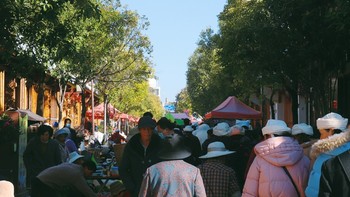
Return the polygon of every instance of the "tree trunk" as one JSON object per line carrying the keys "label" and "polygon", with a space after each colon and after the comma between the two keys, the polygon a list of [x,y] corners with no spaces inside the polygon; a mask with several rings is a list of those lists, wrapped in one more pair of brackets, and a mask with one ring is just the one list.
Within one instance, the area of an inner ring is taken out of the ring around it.
{"label": "tree trunk", "polygon": [[44,83],[39,83],[38,86],[39,84],[38,92],[37,105],[37,109],[36,113],[41,116],[43,116],[44,100]]}
{"label": "tree trunk", "polygon": [[290,87],[288,90],[288,91],[291,96],[292,104],[292,117],[293,121],[292,119],[293,124],[297,124],[298,122],[298,105],[299,107],[298,100],[298,95],[296,91],[291,89]]}
{"label": "tree trunk", "polygon": [[274,106],[273,97],[276,92],[277,91],[273,90],[270,96],[269,102],[270,104],[271,115],[271,119],[275,119],[275,113]]}
{"label": "tree trunk", "polygon": [[84,125],[85,125],[85,119],[86,111],[86,107],[85,98],[86,100],[85,89],[83,85],[81,89],[82,89],[81,95],[82,99],[81,100],[82,104],[80,105],[82,105],[82,109],[81,114],[82,112],[81,117],[81,124]]}

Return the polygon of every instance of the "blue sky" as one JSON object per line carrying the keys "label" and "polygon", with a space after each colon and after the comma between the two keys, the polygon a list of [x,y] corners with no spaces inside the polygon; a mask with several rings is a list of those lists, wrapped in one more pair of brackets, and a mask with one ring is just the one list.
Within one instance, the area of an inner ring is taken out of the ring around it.
{"label": "blue sky", "polygon": [[141,16],[145,15],[150,23],[149,29],[145,33],[150,39],[153,46],[152,60],[154,64],[156,75],[159,79],[158,83],[161,89],[161,99],[163,103],[167,97],[167,101],[175,101],[175,97],[186,85],[186,79],[187,63],[189,58],[193,53],[197,46],[196,44],[199,38],[200,32],[210,26],[216,33],[218,29],[218,19],[217,15],[222,11],[228,0],[139,0],[120,0],[122,6],[127,6],[128,9],[137,11]]}

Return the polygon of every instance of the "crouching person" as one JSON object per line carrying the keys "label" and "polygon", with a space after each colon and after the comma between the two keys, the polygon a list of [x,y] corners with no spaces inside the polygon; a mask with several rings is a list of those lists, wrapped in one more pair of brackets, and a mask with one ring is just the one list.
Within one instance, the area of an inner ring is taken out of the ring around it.
{"label": "crouching person", "polygon": [[77,197],[81,196],[92,197],[98,196],[91,190],[84,177],[91,176],[96,169],[96,164],[91,161],[84,161],[82,156],[75,152],[70,154],[70,159],[68,163],[63,163],[59,165],[51,167],[41,172],[38,176],[34,178],[32,185],[32,197],[48,197],[46,196],[57,197],[63,193],[68,195],[66,196],[73,196]]}

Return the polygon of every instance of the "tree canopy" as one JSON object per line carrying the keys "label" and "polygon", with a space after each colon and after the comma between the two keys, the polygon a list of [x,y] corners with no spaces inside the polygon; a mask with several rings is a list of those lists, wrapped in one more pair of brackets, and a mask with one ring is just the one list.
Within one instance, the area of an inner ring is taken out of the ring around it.
{"label": "tree canopy", "polygon": [[[322,1],[312,0],[308,1],[266,0],[229,0],[223,11],[219,14],[219,25],[220,29],[217,34],[211,34],[210,39],[204,39],[201,33],[199,45],[191,57],[188,64],[187,83],[189,95],[192,102],[193,110],[202,113],[211,109],[212,105],[205,97],[213,99],[219,98],[222,100],[229,95],[238,96],[241,100],[245,100],[254,94],[263,98],[268,95],[261,94],[261,87],[268,87],[274,90],[284,90],[290,95],[293,105],[293,117],[296,122],[296,110],[298,105],[297,94],[314,100],[313,106],[314,112],[318,117],[331,110],[331,102],[336,96],[333,88],[337,83],[337,78],[341,76],[348,62],[349,44],[349,34],[347,30],[349,26],[349,11],[348,1]],[[211,43],[207,40],[215,40],[215,44],[204,53],[201,42]],[[196,77],[194,70],[199,68],[206,70],[205,74],[199,72]],[[221,92],[208,91],[213,86]],[[216,72],[211,72],[215,68],[221,68]],[[221,80],[212,80],[216,78]]]}

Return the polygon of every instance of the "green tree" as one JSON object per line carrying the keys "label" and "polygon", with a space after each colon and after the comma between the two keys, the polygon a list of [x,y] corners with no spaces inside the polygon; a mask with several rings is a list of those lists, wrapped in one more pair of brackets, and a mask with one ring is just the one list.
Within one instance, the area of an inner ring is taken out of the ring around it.
{"label": "green tree", "polygon": [[346,54],[348,54],[348,40],[344,36],[349,35],[342,29],[350,24],[344,20],[349,17],[340,18],[338,8],[343,16],[350,10],[340,1],[325,2],[311,1],[306,2],[269,0],[259,1],[252,1],[229,1],[225,9],[220,15],[220,29],[222,41],[220,43],[220,57],[224,68],[224,72],[228,77],[228,81],[240,82],[233,84],[235,89],[244,87],[250,94],[260,86],[265,86],[285,90],[291,95],[293,105],[292,109],[294,122],[297,122],[297,95],[301,94],[307,97],[312,97],[315,102],[314,108],[316,116],[320,116],[331,109],[331,102],[336,95],[332,90],[335,83],[333,79],[339,77],[347,62]]}
{"label": "green tree", "polygon": [[19,78],[26,78],[28,84],[38,84],[38,102],[37,113],[42,115],[44,83],[49,83],[47,73],[50,72],[50,66],[58,63],[63,59],[71,54],[66,52],[69,48],[73,48],[72,43],[66,41],[68,34],[77,31],[69,25],[64,25],[59,18],[66,12],[67,8],[72,7],[77,11],[75,17],[77,21],[83,18],[98,17],[99,12],[95,2],[88,0],[77,1],[61,0],[35,1],[24,0],[22,1],[15,1],[3,0],[0,5],[0,11],[2,14],[1,26],[4,27],[0,32],[1,39],[0,44],[0,64],[10,77]]}
{"label": "green tree", "polygon": [[210,28],[201,33],[197,48],[190,58],[188,62],[187,79],[187,88],[188,94],[190,98],[192,106],[192,110],[197,112],[200,114],[204,114],[209,111],[223,100],[227,96],[225,93],[225,89],[222,89],[222,84],[227,84],[227,82],[222,80],[220,75],[222,68],[218,60],[217,51],[217,41],[218,37],[213,32]]}
{"label": "green tree", "polygon": [[121,88],[113,90],[110,94],[111,104],[121,111],[126,113],[140,117],[142,116],[144,112],[149,111],[153,113],[155,118],[160,117],[164,114],[164,111],[160,101],[159,97],[156,96],[149,92],[149,84],[145,81],[141,83],[132,83],[125,85]]}
{"label": "green tree", "polygon": [[187,113],[191,114],[192,112],[192,106],[190,98],[187,91],[187,88],[183,88],[176,96],[176,101],[175,108],[177,113],[189,112]]}

